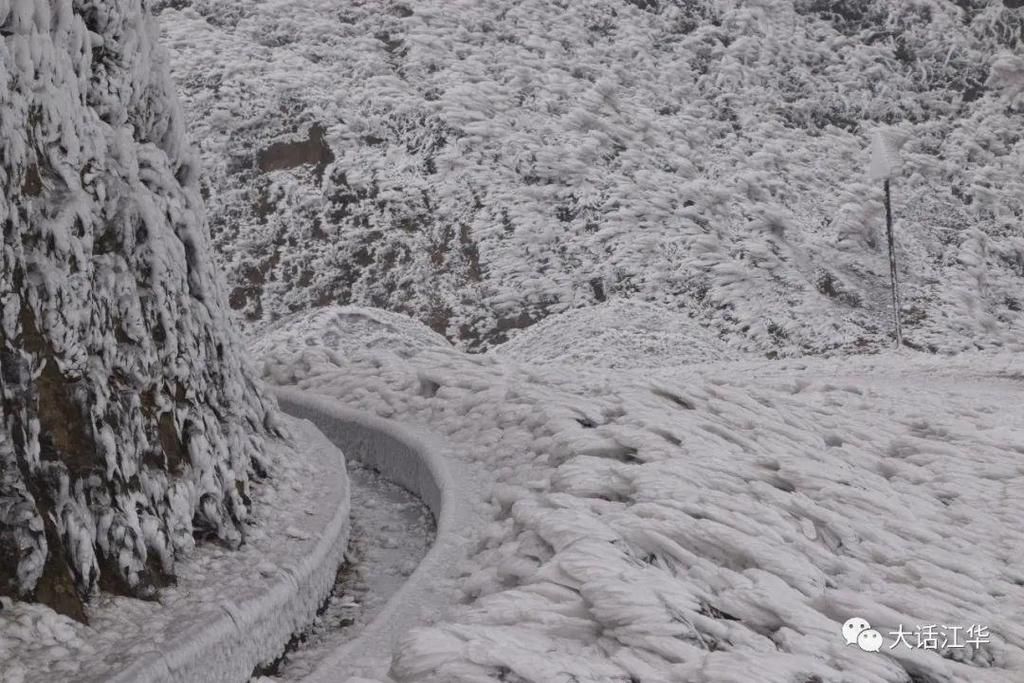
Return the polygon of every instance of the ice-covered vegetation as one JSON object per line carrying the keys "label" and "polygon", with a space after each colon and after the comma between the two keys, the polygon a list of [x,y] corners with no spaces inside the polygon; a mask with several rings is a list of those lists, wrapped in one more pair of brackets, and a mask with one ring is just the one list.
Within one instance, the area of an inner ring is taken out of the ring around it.
{"label": "ice-covered vegetation", "polygon": [[[199,601],[249,651],[313,610],[313,601],[252,624],[217,586],[235,586],[265,608],[267,587],[236,563],[273,546],[273,533],[310,540],[274,506],[328,499],[329,479],[302,484],[300,459],[270,457],[276,410],[246,365],[226,309],[248,321],[264,376],[435,433],[452,465],[468,473],[461,541],[472,541],[459,573],[430,575],[433,609],[393,654],[394,681],[466,681],[993,683],[1024,679],[1022,482],[1019,353],[1024,326],[1024,7],[1011,0],[0,0],[0,623],[0,659],[21,648],[16,676],[107,674],[115,658],[145,666],[196,653],[188,626],[157,603],[117,598],[106,612],[85,609],[97,591],[152,598],[199,539],[222,544],[180,570],[181,586],[163,593]],[[921,351],[970,353],[769,361],[742,357],[863,354],[892,344],[881,188],[866,178],[869,133],[880,126],[908,139],[894,195],[906,344]],[[983,625],[984,643],[889,648],[895,629]],[[839,626],[852,615],[868,620],[886,639],[881,654],[844,645]],[[288,471],[262,499],[252,478]],[[251,567],[265,579],[281,577],[266,559]],[[232,649],[220,649],[219,663],[239,667]],[[170,54],[157,43],[156,9]],[[194,656],[176,674],[205,666]]]}
{"label": "ice-covered vegetation", "polygon": [[662,305],[704,326],[735,350],[784,355],[873,350],[890,341],[882,191],[866,175],[868,136],[875,126],[899,125],[908,135],[905,173],[894,184],[907,342],[921,349],[951,351],[999,344],[1022,331],[1024,152],[1019,119],[1024,106],[1023,11],[999,0],[581,0],[364,2],[312,0],[163,0],[160,19],[173,54],[173,71],[202,147],[216,243],[232,283],[231,304],[256,325],[323,303],[356,303],[407,312],[468,349],[485,349],[551,314],[621,296]]}
{"label": "ice-covered vegetation", "polygon": [[266,451],[270,477],[252,480],[244,545],[236,548],[214,543],[201,544],[177,564],[174,584],[161,588],[158,600],[143,600],[103,593],[87,604],[88,624],[79,623],[40,604],[0,597],[0,680],[4,683],[184,683],[245,681],[254,668],[267,666],[283,653],[291,636],[303,630],[316,616],[332,586],[349,539],[350,492],[343,455],[311,425],[283,417],[278,424],[288,437],[267,442]]}
{"label": "ice-covered vegetation", "polygon": [[406,316],[382,310],[352,306],[326,306],[309,312],[294,314],[279,321],[258,338],[251,346],[257,355],[268,349],[280,351],[299,352],[306,348],[323,350],[329,349],[332,354],[343,357],[384,350],[403,356],[415,355],[425,348],[451,348],[445,338]]}
{"label": "ice-covered vegetation", "polygon": [[581,364],[600,367],[625,368],[677,365],[729,359],[729,355],[720,339],[684,314],[655,305],[616,297],[609,301],[551,316],[532,326],[509,341],[495,347],[491,352],[494,356],[524,361]]}
{"label": "ice-covered vegetation", "polygon": [[[649,371],[528,365],[426,345],[419,354],[368,349],[357,355],[333,351],[327,334],[317,343],[317,324],[293,321],[302,346],[263,345],[265,376],[443,435],[452,464],[485,476],[466,508],[490,500],[493,520],[473,545],[459,577],[437,577],[438,588],[457,587],[448,612],[406,636],[390,668],[393,680],[425,682],[534,681],[765,683],[1003,683],[1024,677],[1024,577],[1021,573],[1024,433],[1016,420],[1024,368],[1018,356],[972,354],[954,360],[922,355],[795,361],[740,361]],[[840,626],[859,615],[884,635],[880,653],[845,644]],[[929,625],[947,625],[933,646],[914,637]],[[967,628],[984,626],[986,636],[968,644]],[[907,644],[892,636],[901,629],[911,635]],[[950,642],[948,625],[962,629]]]}
{"label": "ice-covered vegetation", "polygon": [[100,589],[145,597],[174,575],[175,558],[203,537],[238,545],[249,505],[250,478],[263,470],[262,451],[274,408],[262,395],[241,360],[240,347],[226,317],[226,296],[211,264],[211,245],[199,194],[197,158],[186,142],[185,128],[155,24],[143,0],[0,0],[0,223],[3,227],[0,281],[0,595],[35,599],[82,620],[83,601]]}

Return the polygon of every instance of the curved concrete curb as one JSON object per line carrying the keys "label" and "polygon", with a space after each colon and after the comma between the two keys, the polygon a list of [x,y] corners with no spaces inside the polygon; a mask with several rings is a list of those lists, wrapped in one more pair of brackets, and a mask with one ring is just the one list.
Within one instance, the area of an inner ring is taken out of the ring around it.
{"label": "curved concrete curb", "polygon": [[354,458],[380,471],[384,476],[420,497],[433,513],[437,524],[435,543],[414,572],[358,637],[346,643],[329,655],[310,676],[304,679],[305,683],[339,683],[349,677],[386,678],[392,656],[400,638],[410,628],[430,622],[448,602],[438,581],[451,573],[457,561],[464,556],[467,540],[456,528],[460,521],[470,519],[467,494],[470,483],[459,470],[449,468],[444,453],[447,449],[433,436],[363,412],[346,408],[327,397],[316,397],[299,389],[275,387],[274,391],[283,410],[295,416],[310,420],[350,458]]}
{"label": "curved concrete curb", "polygon": [[312,621],[319,606],[333,587],[338,568],[343,560],[349,537],[349,485],[342,453],[307,423],[295,447],[308,449],[311,458],[316,458],[323,476],[337,474],[338,482],[328,478],[321,488],[329,497],[317,501],[323,504],[318,514],[300,521],[316,542],[300,554],[291,553],[279,563],[277,574],[264,580],[253,566],[244,568],[255,576],[245,595],[227,595],[217,604],[203,607],[176,623],[177,638],[157,644],[147,653],[135,653],[131,665],[115,674],[90,679],[88,683],[206,683],[247,681],[256,666],[271,661],[279,655],[292,635]]}

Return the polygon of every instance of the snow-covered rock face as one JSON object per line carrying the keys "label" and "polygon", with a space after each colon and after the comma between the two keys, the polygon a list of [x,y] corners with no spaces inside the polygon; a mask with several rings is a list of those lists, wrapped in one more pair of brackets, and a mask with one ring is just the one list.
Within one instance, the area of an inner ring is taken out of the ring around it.
{"label": "snow-covered rock face", "polygon": [[34,598],[81,619],[82,601],[98,587],[143,596],[173,572],[174,556],[194,545],[194,533],[238,543],[251,473],[259,468],[265,425],[275,408],[260,393],[242,363],[238,344],[224,316],[225,300],[208,258],[211,250],[197,187],[198,162],[189,148],[155,25],[142,0],[0,0],[0,220],[3,230],[0,276],[0,385],[3,409],[0,447],[0,594]]}
{"label": "snow-covered rock face", "polygon": [[893,192],[907,340],[921,348],[948,351],[998,344],[1022,331],[1024,153],[1019,132],[1022,13],[998,2],[846,0],[574,0],[369,2],[358,0],[165,0],[161,19],[189,116],[201,136],[213,234],[233,285],[231,303],[258,327],[283,315],[328,303],[369,305],[409,313],[467,348],[486,349],[551,314],[623,295],[683,311],[741,350],[778,355],[870,350],[889,345],[891,308],[881,184],[868,179],[869,135],[876,125],[904,125],[911,136]]}

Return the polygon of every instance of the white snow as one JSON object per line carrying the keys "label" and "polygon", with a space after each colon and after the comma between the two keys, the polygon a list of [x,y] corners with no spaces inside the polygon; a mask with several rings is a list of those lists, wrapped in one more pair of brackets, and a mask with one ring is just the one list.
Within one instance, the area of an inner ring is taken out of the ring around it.
{"label": "white snow", "polygon": [[[0,581],[3,594],[45,600],[71,615],[108,580],[141,597],[151,597],[163,575],[173,575],[175,557],[192,549],[194,531],[234,545],[247,518],[249,481],[261,468],[276,409],[257,389],[231,321],[200,197],[198,161],[185,133],[185,124],[148,2],[137,0],[3,0],[0,4],[0,286],[3,419],[0,438]],[[41,572],[57,541],[67,550],[49,573]]]}
{"label": "white snow", "polygon": [[736,354],[729,352],[727,343],[692,317],[654,305],[617,298],[604,303],[551,316],[537,324],[514,334],[510,340],[493,348],[490,354],[522,361],[596,364],[616,368],[646,367],[660,365],[678,365],[711,360],[725,360]]}
{"label": "white snow", "polygon": [[[4,599],[0,613],[0,679],[5,683],[44,681],[81,683],[213,681],[245,680],[257,665],[278,657],[291,635],[310,622],[331,588],[349,536],[349,491],[343,455],[311,426],[289,418],[282,423],[291,436],[290,445],[277,445],[271,479],[254,483],[253,515],[243,545],[236,550],[205,543],[178,564],[178,584],[161,589],[158,603],[102,594],[88,607],[89,625],[82,625],[43,606]],[[311,515],[309,501],[316,501]]]}
{"label": "white snow", "polygon": [[[731,347],[783,356],[889,347],[890,309],[881,186],[867,175],[872,128],[896,125],[911,134],[893,190],[907,339],[922,348],[956,351],[1004,344],[1024,332],[1020,295],[1022,267],[1013,254],[1024,203],[1024,146],[1020,142],[1022,13],[998,2],[851,0],[673,0],[424,0],[377,3],[358,0],[156,1],[191,128],[200,140],[215,242],[233,288],[232,305],[257,329],[292,312],[335,303],[353,303],[409,313],[467,348],[488,349],[519,327],[571,308],[585,308],[615,296],[664,305],[727,337]],[[310,163],[264,172],[257,155],[274,143],[308,140],[317,125],[334,158],[321,169]],[[984,279],[955,255],[975,230],[985,234]]]}
{"label": "white snow", "polygon": [[369,350],[375,352],[387,351],[403,356],[415,354],[425,347],[451,348],[446,339],[420,323],[406,316],[382,310],[355,306],[328,306],[290,316],[280,321],[253,341],[251,351],[260,356],[264,349],[287,350],[295,353],[308,348],[321,352],[326,349],[341,356],[359,355]]}
{"label": "white snow", "polygon": [[[310,682],[563,683],[1007,683],[1024,680],[1024,434],[1021,422],[1024,148],[1019,131],[1024,68],[1019,52],[1024,16],[1001,3],[863,1],[859,18],[817,1],[429,0],[377,3],[360,0],[52,0],[0,0],[0,223],[4,223],[0,301],[3,401],[45,405],[24,392],[58,369],[61,389],[84,377],[93,393],[69,391],[90,430],[95,478],[62,472],[45,439],[75,411],[19,412],[0,425],[0,545],[14,550],[11,591],[29,593],[43,575],[47,524],[64,540],[81,594],[95,593],[101,558],[131,587],[144,587],[150,563],[179,577],[154,603],[99,595],[84,626],[39,606],[0,598],[0,681],[241,681],[312,620],[344,551],[349,501],[342,460],[323,438],[297,426],[294,453],[263,454],[276,410],[252,381],[226,318],[214,247],[232,283],[230,301],[260,333],[251,350],[289,405],[423,499],[439,519],[436,543],[371,621],[321,661]],[[998,348],[1014,353],[904,354],[769,363],[742,356],[862,353],[888,344],[889,305],[880,190],[865,175],[869,126],[909,121],[894,198],[908,341],[936,353]],[[214,234],[205,233],[199,175],[148,7],[164,8],[160,20],[203,160]],[[928,625],[986,626],[990,642],[963,647],[903,648],[891,634]],[[260,169],[263,152],[279,142],[306,144],[317,162]],[[861,617],[884,636],[878,654],[845,644],[840,625]],[[54,515],[40,512],[22,470],[41,476],[53,473]],[[11,352],[35,325],[43,351]],[[193,522],[228,546],[195,547]],[[380,551],[400,551],[401,538],[381,528]],[[181,477],[166,475],[171,457],[188,461]],[[334,303],[379,304],[403,315]],[[273,479],[249,481],[264,466]]]}
{"label": "white snow", "polygon": [[[297,388],[435,432],[449,445],[443,453],[450,469],[486,478],[465,491],[468,513],[486,515],[482,527],[465,522],[472,555],[447,577],[462,590],[445,598],[446,610],[410,622],[389,669],[358,675],[401,681],[676,681],[798,683],[813,681],[1004,683],[1024,677],[1024,576],[1018,562],[1024,551],[1024,428],[1018,419],[1024,369],[1020,354],[976,354],[951,358],[906,354],[840,360],[711,362],[650,372],[557,364],[532,365],[429,348],[407,358],[385,353],[350,357],[265,351],[273,376],[293,377]],[[899,625],[911,631],[932,624],[988,626],[992,642],[961,648],[890,648]],[[846,645],[839,627],[853,615],[865,619],[885,637],[879,654]]]}

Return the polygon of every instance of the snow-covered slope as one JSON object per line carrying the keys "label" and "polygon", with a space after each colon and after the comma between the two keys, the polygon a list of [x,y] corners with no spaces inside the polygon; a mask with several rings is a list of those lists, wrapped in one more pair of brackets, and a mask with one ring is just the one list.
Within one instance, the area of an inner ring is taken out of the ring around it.
{"label": "snow-covered slope", "polygon": [[262,363],[264,375],[275,375],[277,384],[289,384],[309,369],[322,363],[341,364],[349,357],[388,355],[408,357],[430,348],[451,349],[450,344],[441,336],[420,323],[405,316],[382,310],[350,306],[329,306],[287,317],[251,343],[250,350]]}
{"label": "snow-covered slope", "polygon": [[371,351],[388,351],[401,356],[413,355],[426,348],[450,348],[445,338],[412,318],[383,310],[353,306],[327,306],[307,312],[298,313],[283,319],[253,342],[252,351],[259,355],[265,350],[299,352],[305,349],[329,349],[333,352],[345,356]]}
{"label": "snow-covered slope", "polygon": [[257,327],[291,312],[329,303],[356,303],[409,313],[469,349],[487,348],[550,314],[620,296],[661,304],[726,337],[733,348],[780,355],[872,350],[889,344],[890,319],[881,186],[866,179],[868,136],[875,125],[899,125],[909,134],[904,169],[893,186],[907,339],[919,348],[948,351],[995,345],[1022,332],[1024,153],[1019,121],[1023,105],[1022,12],[996,0],[677,0],[427,0],[383,3],[354,0],[165,0],[160,18],[189,116],[202,145],[216,244],[233,286],[232,303]]}
{"label": "snow-covered slope", "polygon": [[198,190],[199,164],[190,147],[155,25],[143,0],[0,0],[0,222],[3,226],[0,275],[0,375],[0,595],[33,598],[82,619],[82,601],[99,589],[147,597],[174,575],[175,556],[193,547],[196,537],[240,544],[249,504],[250,478],[263,470],[264,438],[275,407],[256,388],[226,314],[226,299],[210,258],[212,249]]}
{"label": "snow-covered slope", "polygon": [[[390,669],[395,681],[466,683],[487,680],[528,681],[767,683],[1003,683],[1024,679],[1024,578],[1018,561],[1024,552],[1024,431],[1014,417],[1019,411],[1024,366],[1019,355],[973,355],[950,360],[911,354],[844,360],[719,363],[650,372],[530,365],[430,349],[404,359],[389,353],[351,357],[326,353],[282,372],[289,355],[265,348],[275,373],[305,390],[441,433],[452,446],[452,460],[492,478],[478,494],[490,499],[493,517],[458,579],[461,591],[446,613],[405,638]],[[865,619],[884,636],[880,653],[867,652],[844,641],[841,625],[852,616]],[[895,640],[901,628],[909,641]]]}
{"label": "snow-covered slope", "polygon": [[679,365],[728,359],[730,355],[726,342],[698,324],[691,317],[657,306],[638,301],[617,298],[607,302],[550,316],[537,324],[517,333],[508,341],[491,349],[493,354],[523,361],[603,365],[614,368],[632,368],[665,365]]}

